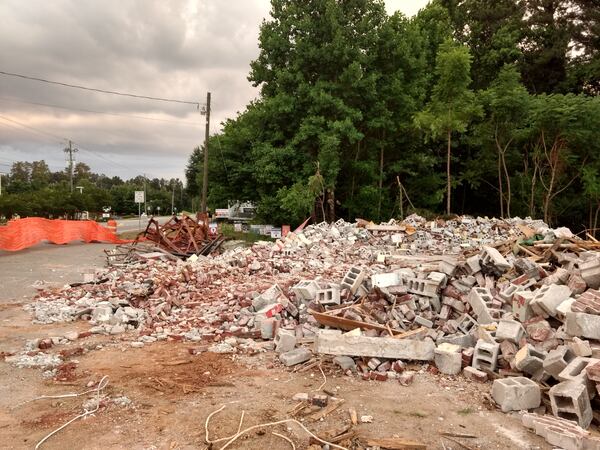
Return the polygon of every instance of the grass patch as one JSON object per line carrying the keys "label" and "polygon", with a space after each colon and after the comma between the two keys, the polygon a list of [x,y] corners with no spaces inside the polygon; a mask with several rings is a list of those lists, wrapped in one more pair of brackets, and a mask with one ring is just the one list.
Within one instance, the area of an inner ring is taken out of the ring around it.
{"label": "grass patch", "polygon": [[273,239],[269,236],[259,234],[251,232],[243,233],[245,232],[238,232],[234,231],[234,227],[232,224],[223,223],[221,226],[221,233],[225,236],[232,239],[245,241],[246,242],[253,243],[259,241],[276,241]]}
{"label": "grass patch", "polygon": [[413,412],[408,412],[407,415],[414,417],[420,418],[424,418],[427,417],[427,414],[419,411],[411,411]]}
{"label": "grass patch", "polygon": [[461,409],[456,412],[460,415],[467,415],[471,414],[475,412],[475,410],[469,407],[468,407]]}

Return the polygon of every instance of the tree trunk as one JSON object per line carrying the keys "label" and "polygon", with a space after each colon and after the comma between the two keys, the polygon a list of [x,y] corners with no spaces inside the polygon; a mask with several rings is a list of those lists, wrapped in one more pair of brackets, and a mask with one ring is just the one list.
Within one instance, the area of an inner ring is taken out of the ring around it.
{"label": "tree trunk", "polygon": [[335,202],[334,189],[328,189],[327,192],[328,215],[327,221],[331,223],[335,221]]}
{"label": "tree trunk", "polygon": [[449,216],[451,209],[451,133],[452,133],[450,129],[447,134],[447,197],[446,212]]}
{"label": "tree trunk", "polygon": [[384,151],[383,147],[381,147],[380,152],[380,157],[379,190],[379,194],[378,211],[377,216],[378,214],[378,221],[381,221],[381,211],[382,199],[383,177],[383,173],[384,155]]}
{"label": "tree trunk", "polygon": [[502,164],[503,166],[506,179],[507,192],[506,205],[506,213],[508,218],[512,217],[511,216],[510,208],[511,204],[511,182],[506,163],[505,154],[506,149],[505,149],[502,154]]}
{"label": "tree trunk", "polygon": [[500,204],[500,217],[504,219],[504,198],[503,187],[502,178],[501,161],[501,157],[499,152],[498,157],[498,168],[497,166],[498,174],[499,198]]}

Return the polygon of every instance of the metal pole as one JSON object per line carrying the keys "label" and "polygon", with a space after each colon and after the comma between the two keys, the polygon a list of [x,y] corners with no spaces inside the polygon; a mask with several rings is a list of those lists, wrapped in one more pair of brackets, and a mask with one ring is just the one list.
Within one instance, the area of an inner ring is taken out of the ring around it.
{"label": "metal pole", "polygon": [[202,193],[201,208],[201,212],[207,212],[207,199],[208,177],[208,163],[209,141],[210,115],[211,92],[207,92],[206,111],[206,120],[205,139],[204,152],[203,175]]}
{"label": "metal pole", "polygon": [[141,204],[142,203],[138,202],[138,231],[141,231]]}
{"label": "metal pole", "polygon": [[146,176],[147,175],[143,174],[144,178],[144,204],[146,217],[148,215],[147,202],[146,184]]}

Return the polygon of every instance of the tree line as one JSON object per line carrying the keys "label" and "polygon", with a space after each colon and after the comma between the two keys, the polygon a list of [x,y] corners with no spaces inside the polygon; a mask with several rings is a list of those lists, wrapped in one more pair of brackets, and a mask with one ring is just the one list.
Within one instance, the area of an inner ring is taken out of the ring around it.
{"label": "tree line", "polygon": [[145,179],[142,175],[125,181],[118,176],[110,177],[92,172],[89,166],[81,162],[74,165],[73,176],[75,189],[71,193],[69,170],[52,172],[44,160],[29,162],[13,162],[10,172],[2,179],[2,194],[0,198],[0,215],[9,218],[18,215],[22,217],[32,216],[56,218],[60,217],[73,218],[83,211],[89,212],[92,219],[100,217],[104,208],[110,207],[112,215],[138,214],[138,206],[134,201],[134,192],[146,189],[148,210],[148,214],[171,214],[172,201],[177,211],[181,211],[188,200],[183,184],[179,179]]}
{"label": "tree line", "polygon": [[[221,207],[231,200],[255,201],[261,219],[275,223],[298,223],[311,215],[315,221],[360,217],[381,221],[406,214],[410,211],[440,215],[453,213],[503,216],[532,216],[578,228],[597,228],[600,209],[600,10],[594,0],[434,0],[410,19],[399,12],[388,16],[382,0],[271,0],[271,16],[260,25],[258,58],[250,63],[249,81],[260,89],[260,95],[209,139],[209,207]],[[196,148],[190,157],[186,172],[188,195],[196,195],[202,182],[202,148]]]}

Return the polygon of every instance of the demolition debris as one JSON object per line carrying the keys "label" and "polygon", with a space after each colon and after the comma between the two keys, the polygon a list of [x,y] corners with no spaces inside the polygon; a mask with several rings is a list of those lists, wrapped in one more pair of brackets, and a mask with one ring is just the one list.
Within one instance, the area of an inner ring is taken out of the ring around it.
{"label": "demolition debris", "polygon": [[502,411],[541,410],[546,402],[553,417],[530,415],[523,421],[554,445],[575,449],[582,441],[599,443],[585,431],[593,420],[593,402],[600,384],[600,242],[577,239],[568,229],[552,229],[540,221],[516,218],[507,220],[463,217],[429,221],[414,214],[403,221],[377,225],[363,221],[314,224],[274,242],[259,242],[249,248],[236,248],[211,257],[203,256],[218,249],[220,237],[209,237],[202,223],[188,218],[159,227],[150,223],[145,236],[169,253],[194,257],[176,261],[163,252],[130,253],[122,264],[97,272],[95,281],[52,291],[41,291],[29,309],[36,321],[44,323],[80,319],[91,321],[90,333],[117,334],[131,330],[134,347],[161,340],[203,341],[219,352],[256,352],[270,342],[284,366],[308,365],[314,356],[328,357],[348,375],[358,374],[367,380],[395,380],[408,386],[417,372],[406,370],[406,361],[424,361],[443,374],[464,376],[482,382],[493,378],[492,397]]}

